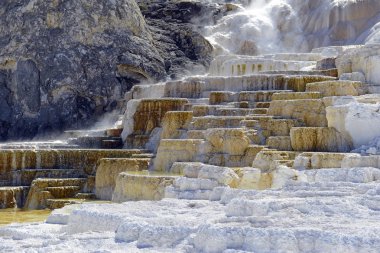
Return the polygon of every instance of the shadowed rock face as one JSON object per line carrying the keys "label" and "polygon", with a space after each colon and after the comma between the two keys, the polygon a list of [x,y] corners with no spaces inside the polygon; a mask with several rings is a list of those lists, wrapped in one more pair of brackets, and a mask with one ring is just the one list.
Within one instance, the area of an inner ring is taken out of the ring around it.
{"label": "shadowed rock face", "polygon": [[145,18],[153,38],[153,43],[159,51],[165,62],[165,67],[168,74],[174,78],[194,73],[198,74],[207,72],[204,67],[209,65],[212,59],[213,46],[197,31],[200,29],[193,29],[198,25],[201,30],[205,24],[212,24],[220,17],[228,11],[225,5],[220,5],[198,1],[170,0],[166,1],[158,0],[137,0],[140,7],[141,11]]}
{"label": "shadowed rock face", "polygon": [[[36,134],[89,125],[100,115],[116,107],[118,99],[135,84],[141,82],[153,82],[164,78],[171,73],[166,53],[165,42],[158,43],[148,27],[137,3],[133,0],[96,1],[86,0],[56,0],[48,2],[40,0],[3,0],[0,4],[0,107],[0,140],[34,137]],[[199,40],[189,45],[200,49],[207,41],[198,34]],[[174,44],[180,44],[187,39],[180,37]],[[196,61],[200,56],[196,55],[186,59]],[[176,65],[176,73],[186,66]],[[200,55],[211,54],[211,46],[209,51],[201,52]],[[175,61],[179,54],[172,56],[171,61]],[[199,64],[207,64],[209,61],[200,61]],[[188,30],[190,38],[192,30],[189,26]],[[187,51],[186,46],[178,50]],[[201,41],[200,47],[195,45]]]}

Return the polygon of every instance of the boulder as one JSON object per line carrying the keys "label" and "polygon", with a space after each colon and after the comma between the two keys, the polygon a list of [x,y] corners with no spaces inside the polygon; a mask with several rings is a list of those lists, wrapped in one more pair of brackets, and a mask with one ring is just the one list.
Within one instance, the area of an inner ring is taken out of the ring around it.
{"label": "boulder", "polygon": [[38,133],[89,124],[104,112],[115,108],[117,99],[135,83],[141,81],[157,80],[166,76],[164,62],[153,43],[153,38],[135,1],[88,1],[54,1],[50,3],[40,0],[33,1],[23,0],[17,2],[5,0],[0,5],[0,71],[0,99],[6,103],[0,126],[1,139],[24,137],[33,137]]}

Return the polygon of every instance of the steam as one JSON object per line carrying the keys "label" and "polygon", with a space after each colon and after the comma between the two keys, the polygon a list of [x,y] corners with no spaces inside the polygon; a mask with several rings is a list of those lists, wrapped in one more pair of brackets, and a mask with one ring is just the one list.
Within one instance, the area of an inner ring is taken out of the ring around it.
{"label": "steam", "polygon": [[301,26],[296,12],[288,2],[287,0],[253,0],[249,7],[223,18],[217,25],[206,28],[206,35],[210,42],[214,45],[217,50],[217,54],[237,54],[252,55],[272,53],[289,52],[304,51],[308,48],[302,44],[304,40]]}
{"label": "steam", "polygon": [[[216,55],[237,54],[248,55],[269,54],[287,52],[307,52],[316,47],[355,44],[372,43],[380,41],[380,1],[376,0],[361,1],[357,0],[252,0],[249,6],[223,18],[215,25],[206,27],[206,36],[216,49]],[[366,20],[364,26],[361,20]]]}
{"label": "steam", "polygon": [[116,127],[115,124],[118,120],[119,118],[119,111],[117,110],[110,112],[103,115],[98,119],[96,123],[92,126],[90,130],[101,130],[114,128]]}

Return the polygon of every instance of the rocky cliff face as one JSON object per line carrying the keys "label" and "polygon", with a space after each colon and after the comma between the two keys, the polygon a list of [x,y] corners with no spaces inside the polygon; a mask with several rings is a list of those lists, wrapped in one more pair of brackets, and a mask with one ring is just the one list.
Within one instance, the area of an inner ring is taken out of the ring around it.
{"label": "rocky cliff face", "polygon": [[[137,3],[133,0],[94,1],[90,0],[55,0],[47,2],[42,0],[2,0],[0,6],[0,140],[34,136],[41,133],[84,126],[93,122],[96,117],[114,108],[121,97],[134,83],[156,81],[164,78],[169,74],[176,76],[189,65],[205,65],[209,63],[212,49],[205,39],[195,32],[191,26],[171,26],[158,21],[148,25],[144,18]],[[158,33],[153,27],[162,28]],[[188,20],[182,22],[187,24]]]}
{"label": "rocky cliff face", "polygon": [[211,45],[199,32],[203,26],[215,23],[217,18],[221,16],[227,12],[227,7],[211,3],[192,1],[181,1],[171,0],[167,1],[155,0],[137,0],[151,32],[153,39],[153,43],[159,51],[165,62],[166,71],[174,78],[180,75],[188,75],[194,73],[206,73],[204,66],[208,66],[212,58],[212,53],[213,49]]}

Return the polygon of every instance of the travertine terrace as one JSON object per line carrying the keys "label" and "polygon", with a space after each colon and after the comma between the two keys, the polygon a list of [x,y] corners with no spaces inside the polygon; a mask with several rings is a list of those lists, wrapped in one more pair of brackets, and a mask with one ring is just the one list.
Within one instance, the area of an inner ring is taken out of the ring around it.
{"label": "travertine terrace", "polygon": [[[316,48],[308,53],[277,53],[252,56],[233,54],[216,56],[207,74],[153,84],[136,85],[125,94],[119,119],[111,128],[94,131],[67,131],[68,141],[56,143],[4,144],[0,150],[0,208],[21,207],[35,209],[56,208],[45,223],[11,225],[0,229],[0,250],[24,250],[28,247],[45,252],[75,249],[79,251],[142,252],[263,252],[380,252],[380,74],[380,44],[346,46],[329,46]],[[106,204],[82,203],[86,198],[115,202]]]}

